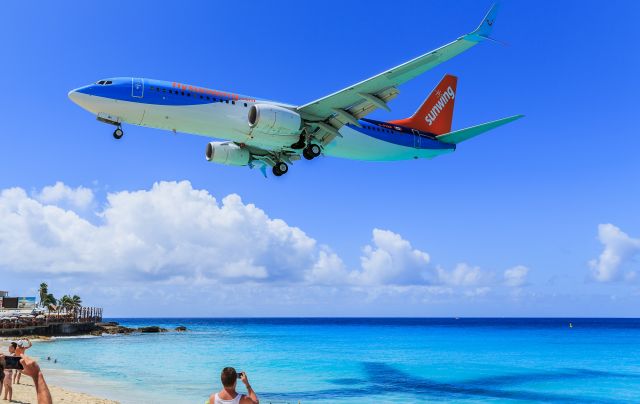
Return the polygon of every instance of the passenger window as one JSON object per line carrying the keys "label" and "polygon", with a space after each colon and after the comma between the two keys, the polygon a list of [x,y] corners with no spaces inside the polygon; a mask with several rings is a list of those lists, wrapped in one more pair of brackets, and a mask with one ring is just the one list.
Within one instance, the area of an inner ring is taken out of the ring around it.
{"label": "passenger window", "polygon": [[191,95],[191,93],[187,93],[187,96],[190,97]]}
{"label": "passenger window", "polygon": [[235,101],[232,101],[232,104],[235,105]]}
{"label": "passenger window", "polygon": [[224,100],[226,101],[224,102],[228,104],[230,102],[228,100]]}
{"label": "passenger window", "polygon": [[200,99],[203,99],[203,97],[204,96],[200,95]]}
{"label": "passenger window", "polygon": [[244,103],[244,107],[247,107],[247,103]]}
{"label": "passenger window", "polygon": [[186,94],[183,92],[181,92],[181,95],[184,96]]}

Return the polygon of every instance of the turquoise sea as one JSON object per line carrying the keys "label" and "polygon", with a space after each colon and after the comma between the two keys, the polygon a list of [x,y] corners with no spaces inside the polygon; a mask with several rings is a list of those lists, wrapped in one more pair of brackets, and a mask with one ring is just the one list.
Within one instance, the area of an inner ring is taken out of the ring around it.
{"label": "turquoise sea", "polygon": [[505,402],[640,402],[640,319],[352,319],[111,319],[127,326],[159,325],[168,328],[185,325],[189,332],[88,338],[63,338],[35,344],[30,354],[40,357],[51,381],[129,403],[204,403],[210,392],[219,388],[219,372],[225,365],[245,370],[262,403],[409,403],[426,401]]}

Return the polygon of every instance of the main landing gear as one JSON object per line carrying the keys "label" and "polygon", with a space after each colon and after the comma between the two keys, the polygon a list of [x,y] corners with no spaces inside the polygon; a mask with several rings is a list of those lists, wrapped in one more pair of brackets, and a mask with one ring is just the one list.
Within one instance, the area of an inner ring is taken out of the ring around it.
{"label": "main landing gear", "polygon": [[321,153],[321,149],[319,145],[311,143],[306,147],[304,149],[302,154],[305,159],[310,160],[314,159],[314,158],[319,156]]}
{"label": "main landing gear", "polygon": [[288,165],[284,162],[278,162],[273,166],[272,171],[275,176],[281,176],[286,173],[288,172]]}
{"label": "main landing gear", "polygon": [[123,129],[122,131],[121,127],[117,127],[114,131],[113,133],[113,137],[118,140],[122,138],[124,134]]}

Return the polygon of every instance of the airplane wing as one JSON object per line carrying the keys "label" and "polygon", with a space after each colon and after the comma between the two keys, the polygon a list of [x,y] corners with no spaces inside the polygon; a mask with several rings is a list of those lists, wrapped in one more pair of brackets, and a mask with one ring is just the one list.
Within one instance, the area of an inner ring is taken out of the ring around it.
{"label": "airplane wing", "polygon": [[469,49],[485,39],[490,39],[489,35],[492,29],[498,9],[498,4],[494,4],[476,30],[459,38],[452,42],[384,72],[339,91],[299,107],[295,110],[301,115],[310,131],[325,145],[331,142],[335,137],[339,135],[338,130],[345,124],[349,123],[359,126],[358,120],[378,108],[389,110],[387,103],[398,95],[399,91],[396,87],[406,82]]}

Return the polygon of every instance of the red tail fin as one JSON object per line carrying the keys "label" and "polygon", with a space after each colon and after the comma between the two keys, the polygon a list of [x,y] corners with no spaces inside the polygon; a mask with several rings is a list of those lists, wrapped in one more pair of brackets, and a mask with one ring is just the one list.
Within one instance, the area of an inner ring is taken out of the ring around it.
{"label": "red tail fin", "polygon": [[391,121],[389,123],[396,124],[431,133],[438,135],[449,133],[451,130],[457,81],[457,77],[447,74],[430,94],[418,110],[409,118]]}

